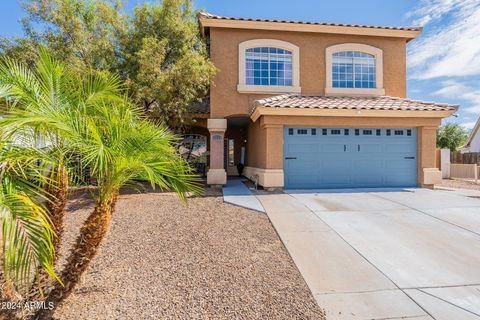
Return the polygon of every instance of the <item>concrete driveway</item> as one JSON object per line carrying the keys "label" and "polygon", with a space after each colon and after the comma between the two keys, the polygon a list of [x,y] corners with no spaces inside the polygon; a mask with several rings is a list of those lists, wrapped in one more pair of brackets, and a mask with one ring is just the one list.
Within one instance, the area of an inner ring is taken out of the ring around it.
{"label": "concrete driveway", "polygon": [[423,189],[364,192],[356,190],[338,192],[294,192],[283,194],[257,196],[320,306],[326,309],[328,319],[417,319],[457,320],[480,319],[480,197],[468,196],[450,191],[435,191]]}

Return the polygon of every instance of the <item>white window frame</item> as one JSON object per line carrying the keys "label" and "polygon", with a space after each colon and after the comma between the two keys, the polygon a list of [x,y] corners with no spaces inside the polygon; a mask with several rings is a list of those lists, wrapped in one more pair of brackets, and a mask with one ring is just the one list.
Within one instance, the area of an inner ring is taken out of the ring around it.
{"label": "white window frame", "polygon": [[[325,95],[350,95],[373,96],[378,96],[385,95],[383,80],[383,51],[380,49],[369,45],[354,43],[346,43],[342,44],[334,45],[326,48],[326,80]],[[367,53],[375,57],[375,76],[376,88],[334,88],[332,81],[332,68],[333,54],[345,51],[355,51]]]}
{"label": "white window frame", "polygon": [[[245,41],[239,44],[239,63],[237,92],[242,93],[255,93],[259,94],[266,93],[301,93],[300,80],[300,51],[298,46],[288,42],[274,39],[256,39]],[[256,48],[260,47],[269,47],[283,49],[292,52],[292,86],[261,85],[246,85],[246,62],[245,55],[247,49]]]}

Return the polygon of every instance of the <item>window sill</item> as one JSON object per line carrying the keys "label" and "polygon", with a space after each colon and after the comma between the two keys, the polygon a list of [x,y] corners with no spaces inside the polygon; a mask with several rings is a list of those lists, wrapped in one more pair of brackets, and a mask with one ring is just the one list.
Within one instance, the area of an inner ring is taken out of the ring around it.
{"label": "window sill", "polygon": [[385,90],[382,88],[371,88],[373,89],[367,88],[327,88],[329,87],[325,88],[325,95],[347,95],[368,96],[380,96],[385,95]]}
{"label": "window sill", "polygon": [[239,93],[245,93],[264,94],[279,93],[277,94],[288,93],[301,93],[301,87],[289,86],[272,86],[252,85],[248,85],[240,84],[236,86]]}

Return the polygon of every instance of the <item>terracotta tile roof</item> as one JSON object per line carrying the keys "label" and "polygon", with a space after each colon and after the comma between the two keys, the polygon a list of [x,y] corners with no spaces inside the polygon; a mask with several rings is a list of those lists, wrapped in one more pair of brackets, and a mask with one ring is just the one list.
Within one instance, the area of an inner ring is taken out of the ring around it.
{"label": "terracotta tile roof", "polygon": [[415,31],[422,31],[423,27],[411,26],[386,26],[364,25],[350,24],[332,23],[318,22],[296,21],[287,20],[267,19],[257,19],[238,17],[239,18],[232,17],[228,17],[216,15],[205,12],[201,12],[198,17],[201,19],[213,19],[222,20],[245,21],[270,22],[286,23],[299,24],[318,25],[329,26],[352,27],[366,28],[381,29],[398,30]]}
{"label": "terracotta tile roof", "polygon": [[419,111],[454,111],[458,110],[458,106],[454,105],[422,101],[418,101],[402,98],[385,96],[375,97],[354,97],[332,96],[303,96],[295,94],[286,94],[263,99],[255,101],[254,107],[289,108],[331,109],[348,109],[371,110],[396,110]]}

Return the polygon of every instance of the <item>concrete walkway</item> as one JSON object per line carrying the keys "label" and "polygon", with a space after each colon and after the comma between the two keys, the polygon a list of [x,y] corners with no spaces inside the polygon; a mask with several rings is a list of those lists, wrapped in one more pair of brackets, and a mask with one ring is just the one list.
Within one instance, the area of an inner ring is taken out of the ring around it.
{"label": "concrete walkway", "polygon": [[243,182],[241,178],[232,178],[234,177],[228,179],[227,184],[223,188],[223,196],[224,202],[228,203],[249,209],[265,213],[264,209],[260,202],[247,187]]}
{"label": "concrete walkway", "polygon": [[328,319],[434,319],[439,320],[480,319],[480,200],[454,192],[413,189],[384,192],[364,192],[354,191],[338,193],[304,192],[258,196],[269,217],[320,306],[326,309]]}

